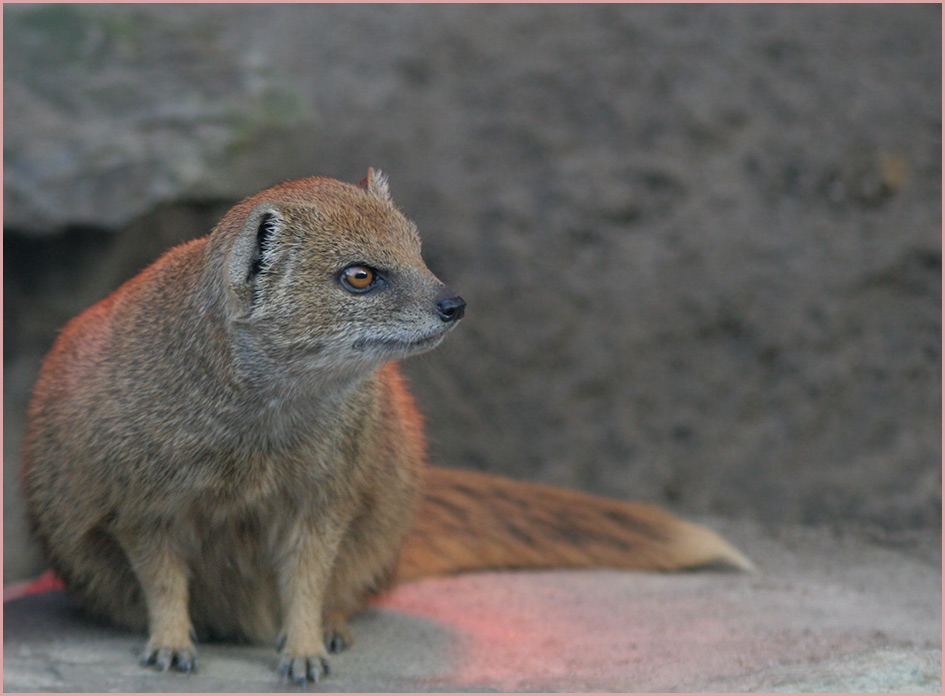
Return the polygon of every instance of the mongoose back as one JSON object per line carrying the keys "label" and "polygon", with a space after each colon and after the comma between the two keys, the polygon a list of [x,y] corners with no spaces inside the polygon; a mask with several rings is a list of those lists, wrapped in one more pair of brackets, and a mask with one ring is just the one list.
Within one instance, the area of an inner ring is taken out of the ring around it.
{"label": "mongoose back", "polygon": [[715,534],[660,510],[492,476],[427,467],[420,417],[396,361],[435,347],[463,316],[466,303],[428,270],[421,257],[418,230],[392,203],[385,176],[371,170],[359,186],[319,177],[284,183],[247,198],[229,211],[209,235],[174,248],[109,296],[67,324],[43,363],[30,406],[22,476],[32,527],[57,575],[90,612],[149,634],[142,663],[188,671],[196,666],[196,639],[276,641],[282,678],[304,683],[328,673],[327,654],[351,643],[347,617],[396,580],[475,569],[603,566],[667,570],[720,562],[749,568],[749,562]]}

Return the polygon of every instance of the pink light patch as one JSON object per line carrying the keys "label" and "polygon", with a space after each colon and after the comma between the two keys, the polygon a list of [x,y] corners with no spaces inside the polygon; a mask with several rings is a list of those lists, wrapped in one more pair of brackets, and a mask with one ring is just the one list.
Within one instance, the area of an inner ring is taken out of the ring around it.
{"label": "pink light patch", "polygon": [[[444,626],[453,638],[447,671],[434,678],[465,686],[486,684],[512,690],[539,685],[552,690],[558,682],[596,684],[602,676],[628,669],[645,659],[638,633],[627,616],[616,612],[605,618],[589,616],[567,587],[554,582],[535,582],[536,575],[505,574],[500,582],[487,574],[459,578],[423,580],[398,587],[374,604],[378,607],[422,617]],[[614,636],[620,637],[615,646]]]}
{"label": "pink light patch", "polygon": [[13,583],[4,587],[3,592],[3,602],[14,600],[28,595],[64,589],[64,584],[61,579],[56,576],[52,570],[48,570],[35,579]]}

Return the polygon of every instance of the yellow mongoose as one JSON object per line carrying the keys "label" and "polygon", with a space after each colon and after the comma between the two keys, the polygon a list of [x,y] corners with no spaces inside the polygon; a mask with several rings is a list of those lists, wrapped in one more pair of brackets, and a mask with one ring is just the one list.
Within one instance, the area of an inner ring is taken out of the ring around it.
{"label": "yellow mongoose", "polygon": [[305,683],[328,672],[327,653],[351,643],[346,618],[394,580],[473,569],[603,566],[668,570],[720,561],[747,568],[750,563],[718,536],[660,510],[492,476],[427,467],[420,417],[394,361],[435,347],[463,316],[465,302],[430,273],[421,258],[417,228],[392,204],[384,176],[371,170],[359,187],[320,177],[285,183],[246,199],[229,211],[209,236],[176,247],[108,297],[68,323],[44,361],[29,410],[23,478],[32,526],[57,574],[90,611],[126,626],[149,630],[142,662],[187,671],[195,667],[195,639],[277,640],[282,677]]}

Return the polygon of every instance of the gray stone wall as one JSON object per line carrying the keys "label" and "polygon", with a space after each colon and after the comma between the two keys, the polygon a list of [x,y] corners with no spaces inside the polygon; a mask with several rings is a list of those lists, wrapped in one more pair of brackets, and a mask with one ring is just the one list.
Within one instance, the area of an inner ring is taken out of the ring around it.
{"label": "gray stone wall", "polygon": [[4,6],[4,477],[6,581],[32,573],[42,566],[26,537],[15,479],[30,383],[58,325],[127,279],[172,243],[205,233],[233,201],[281,180],[318,173],[357,182],[371,165],[389,172],[395,198],[421,229],[430,266],[470,302],[466,321],[437,352],[406,366],[426,414],[434,460],[667,505],[678,512],[752,517],[773,525],[797,523],[857,524],[894,536],[941,526],[941,10],[936,5],[770,6],[312,6],[270,5]]}

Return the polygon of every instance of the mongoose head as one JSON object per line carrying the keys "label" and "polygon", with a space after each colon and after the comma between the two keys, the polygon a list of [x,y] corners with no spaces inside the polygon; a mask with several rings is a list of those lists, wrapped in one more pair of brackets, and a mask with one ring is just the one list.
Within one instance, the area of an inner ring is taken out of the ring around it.
{"label": "mongoose head", "polygon": [[384,363],[434,348],[462,317],[466,303],[431,273],[422,259],[419,231],[392,203],[385,176],[371,169],[358,187],[322,177],[286,183],[255,195],[230,211],[214,232],[231,240],[225,268],[228,322],[240,359],[272,370],[311,371],[372,369]]}

